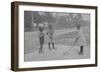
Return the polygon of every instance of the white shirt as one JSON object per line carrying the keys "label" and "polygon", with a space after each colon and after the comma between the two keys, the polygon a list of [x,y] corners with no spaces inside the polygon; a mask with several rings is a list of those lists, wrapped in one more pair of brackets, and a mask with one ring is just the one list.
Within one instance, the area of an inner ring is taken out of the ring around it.
{"label": "white shirt", "polygon": [[76,42],[79,46],[83,45],[84,47],[86,44],[86,40],[84,35],[82,29],[78,30],[76,30],[77,34],[76,38],[78,38],[77,42]]}

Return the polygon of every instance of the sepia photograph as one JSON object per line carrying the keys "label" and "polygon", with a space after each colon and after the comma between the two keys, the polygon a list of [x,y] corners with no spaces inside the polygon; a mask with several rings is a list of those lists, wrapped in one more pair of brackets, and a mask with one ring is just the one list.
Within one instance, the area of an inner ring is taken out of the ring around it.
{"label": "sepia photograph", "polygon": [[24,11],[24,61],[41,61],[56,60],[60,60],[81,59],[85,59],[90,58],[90,14],[84,13],[77,13],[59,12],[52,12],[34,11]]}

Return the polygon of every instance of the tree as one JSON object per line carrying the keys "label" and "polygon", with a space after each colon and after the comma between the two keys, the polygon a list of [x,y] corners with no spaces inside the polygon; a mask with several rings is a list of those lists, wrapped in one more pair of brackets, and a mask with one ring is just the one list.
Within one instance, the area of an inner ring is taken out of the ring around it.
{"label": "tree", "polygon": [[42,22],[43,22],[42,17],[38,12],[33,12],[33,19],[34,23],[38,24],[37,25]]}
{"label": "tree", "polygon": [[45,14],[44,18],[45,22],[52,23],[54,23],[56,21],[55,18],[56,17],[52,17],[54,16],[49,12],[45,12]]}
{"label": "tree", "polygon": [[79,13],[77,13],[75,19],[74,17],[74,21],[75,25],[80,27],[82,22],[82,15]]}
{"label": "tree", "polygon": [[32,12],[30,11],[25,11],[24,14],[24,25],[25,31],[30,31],[32,26]]}

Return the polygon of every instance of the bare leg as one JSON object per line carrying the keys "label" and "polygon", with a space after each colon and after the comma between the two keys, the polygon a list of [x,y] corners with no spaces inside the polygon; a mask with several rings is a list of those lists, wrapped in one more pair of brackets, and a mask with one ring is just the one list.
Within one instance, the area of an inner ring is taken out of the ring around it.
{"label": "bare leg", "polygon": [[40,44],[39,53],[42,53],[43,51],[44,39],[45,38],[40,38]]}
{"label": "bare leg", "polygon": [[56,49],[53,41],[52,43],[53,49]]}
{"label": "bare leg", "polygon": [[49,41],[49,44],[48,42],[49,50],[51,50],[50,43]]}

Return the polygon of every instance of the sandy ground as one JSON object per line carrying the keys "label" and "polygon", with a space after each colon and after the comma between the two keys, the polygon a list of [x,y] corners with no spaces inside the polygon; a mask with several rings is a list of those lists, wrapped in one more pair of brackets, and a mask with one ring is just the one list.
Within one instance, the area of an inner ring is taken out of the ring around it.
{"label": "sandy ground", "polygon": [[[25,46],[24,55],[25,53],[24,60],[27,61],[41,61],[54,60],[58,60],[69,59],[67,60],[72,59],[83,59],[90,58],[90,49],[89,45],[86,45],[84,48],[84,53],[85,54],[81,55],[78,54],[79,50],[79,46],[75,46],[75,45],[71,48],[73,49],[70,48],[73,43],[72,42],[69,46],[69,42],[73,40],[69,40],[69,38],[67,38],[68,42],[64,44],[65,43],[59,43],[56,39],[57,43],[54,45],[56,46],[56,50],[52,49],[51,52],[48,47],[47,43],[45,42],[43,50],[43,53],[40,54],[39,51],[39,45],[38,41],[39,42],[38,38],[38,34],[37,33],[39,32],[25,32],[25,39],[24,43],[25,41],[24,48]],[[75,31],[74,27],[73,29],[67,29],[57,30],[55,31],[56,35],[55,33],[54,37],[64,34],[69,33]],[[85,36],[86,35],[88,34],[87,29],[88,28],[84,28],[84,30],[86,30]],[[66,53],[65,55],[63,54],[65,51]],[[46,39],[44,40],[46,41]]]}
{"label": "sandy ground", "polygon": [[[24,39],[24,42],[25,44],[24,44],[24,47],[25,47],[25,53],[28,53],[37,49],[37,46],[39,46],[38,31],[35,31],[35,32],[25,32],[25,36],[24,35],[25,39]],[[61,30],[55,30],[55,34],[54,34],[54,37],[59,36],[59,35],[65,34],[65,33],[70,33],[70,32],[73,32],[75,29],[72,30],[72,29],[61,29]],[[46,38],[47,36],[45,36],[45,43],[47,43],[47,39]],[[55,39],[56,39],[56,38]],[[55,40],[56,41],[56,40]],[[34,48],[33,48],[34,47]]]}
{"label": "sandy ground", "polygon": [[[65,60],[74,59],[83,59],[90,58],[90,50],[88,46],[84,48],[84,54],[83,55],[79,55],[79,47],[77,46],[75,46],[71,49],[70,47],[72,46],[66,46],[62,45],[58,44],[60,45],[56,45],[56,49],[53,49],[50,51],[47,45],[44,45],[45,48],[43,49],[43,53],[39,53],[39,50],[37,50],[33,52],[25,54],[25,61],[41,61],[54,60],[62,60],[67,59]],[[63,53],[67,52],[66,53],[66,54]],[[70,49],[72,50],[69,50]]]}

